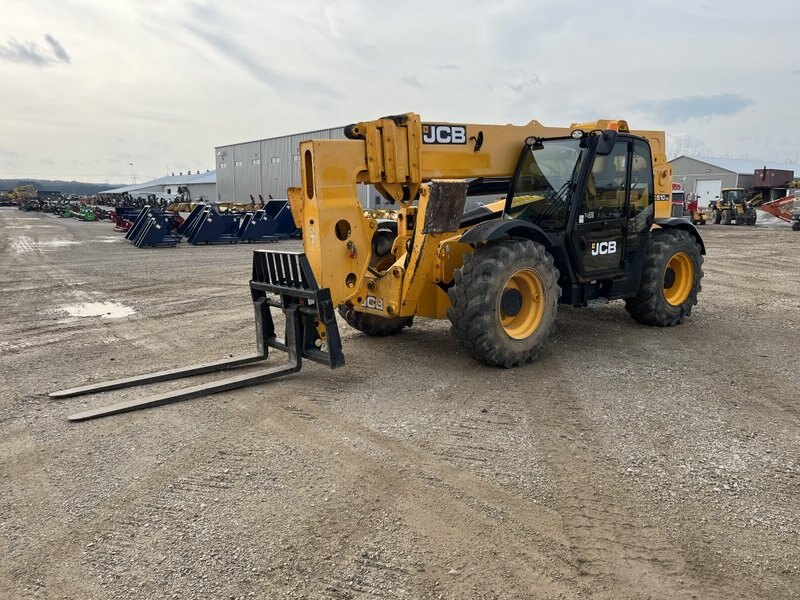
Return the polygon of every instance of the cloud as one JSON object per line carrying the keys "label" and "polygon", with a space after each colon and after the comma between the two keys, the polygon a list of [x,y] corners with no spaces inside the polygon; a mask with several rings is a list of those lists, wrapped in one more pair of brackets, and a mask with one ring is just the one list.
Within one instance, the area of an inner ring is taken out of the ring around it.
{"label": "cloud", "polygon": [[5,60],[13,62],[30,64],[36,66],[50,66],[59,63],[70,63],[71,59],[59,41],[47,33],[45,39],[50,49],[43,49],[36,42],[30,41],[20,42],[13,38],[5,45],[0,45],[0,60]]}
{"label": "cloud", "polygon": [[[188,22],[183,24],[185,29],[213,48],[222,55],[246,70],[258,81],[276,90],[284,91],[290,89],[297,91],[309,93],[319,93],[337,97],[341,95],[331,88],[317,81],[289,76],[267,66],[264,61],[260,59],[256,53],[240,45],[232,39],[229,33],[218,33],[207,27],[199,26]],[[195,7],[195,12],[206,14],[216,14],[206,7]]]}
{"label": "cloud", "polygon": [[642,103],[635,105],[634,109],[647,113],[652,117],[663,123],[673,123],[695,119],[709,119],[715,116],[724,116],[735,115],[755,103],[748,98],[735,94],[720,94],[711,96],[694,96],[684,98]]}
{"label": "cloud", "polygon": [[710,154],[709,148],[704,140],[692,134],[686,133],[676,133],[674,134],[668,134],[666,142],[668,158],[672,159],[682,155],[689,156],[701,156]]}
{"label": "cloud", "polygon": [[71,59],[68,53],[66,52],[61,43],[52,36],[46,33],[45,38],[52,49],[54,54],[56,58],[62,62],[71,63]]}
{"label": "cloud", "polygon": [[13,62],[27,63],[42,66],[47,64],[47,58],[40,53],[36,44],[32,42],[21,43],[12,38],[6,46],[0,46],[0,59],[9,60]]}
{"label": "cloud", "polygon": [[412,76],[403,77],[401,80],[408,85],[415,88],[420,89],[424,89],[425,86],[421,83],[417,76],[411,75]]}
{"label": "cloud", "polygon": [[533,74],[533,75],[526,78],[508,84],[508,87],[512,89],[512,91],[519,93],[523,92],[526,88],[537,87],[542,87],[542,82],[540,78],[537,74]]}

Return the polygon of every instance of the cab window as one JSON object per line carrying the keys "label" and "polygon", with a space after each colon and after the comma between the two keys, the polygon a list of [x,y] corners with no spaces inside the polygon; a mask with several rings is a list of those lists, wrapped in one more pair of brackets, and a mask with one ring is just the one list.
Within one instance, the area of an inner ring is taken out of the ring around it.
{"label": "cab window", "polygon": [[591,172],[587,180],[580,214],[583,222],[624,218],[626,199],[626,190],[628,146],[628,140],[620,140],[615,145],[611,153],[606,156],[596,156]]}
{"label": "cab window", "polygon": [[632,165],[630,187],[630,204],[629,217],[633,218],[638,216],[654,203],[654,191],[651,155],[649,145],[641,140],[635,140],[632,155]]}

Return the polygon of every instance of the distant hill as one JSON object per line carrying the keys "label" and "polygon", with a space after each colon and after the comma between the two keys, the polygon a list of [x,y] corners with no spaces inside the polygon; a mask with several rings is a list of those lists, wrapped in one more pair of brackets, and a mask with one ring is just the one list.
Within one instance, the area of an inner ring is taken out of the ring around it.
{"label": "distant hill", "polygon": [[105,190],[123,186],[126,184],[114,184],[108,183],[98,184],[73,181],[30,179],[0,179],[0,191],[9,191],[20,185],[33,185],[37,190],[48,191],[58,191],[65,195],[93,195]]}

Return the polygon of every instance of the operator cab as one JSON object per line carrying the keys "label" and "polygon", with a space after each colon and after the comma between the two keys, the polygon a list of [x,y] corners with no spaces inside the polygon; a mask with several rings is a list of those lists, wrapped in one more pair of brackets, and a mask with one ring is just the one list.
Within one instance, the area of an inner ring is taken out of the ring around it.
{"label": "operator cab", "polygon": [[641,270],[634,267],[643,261],[648,234],[654,218],[654,187],[650,146],[647,139],[627,133],[609,130],[587,133],[577,130],[570,137],[548,138],[527,138],[505,204],[505,218],[527,221],[546,235],[557,266],[562,275],[561,282],[568,303],[581,303],[596,297],[620,297],[639,282],[630,280]]}
{"label": "operator cab", "polygon": [[741,204],[745,202],[747,195],[745,189],[741,188],[726,188],[721,190],[721,194],[723,203],[737,204]]}

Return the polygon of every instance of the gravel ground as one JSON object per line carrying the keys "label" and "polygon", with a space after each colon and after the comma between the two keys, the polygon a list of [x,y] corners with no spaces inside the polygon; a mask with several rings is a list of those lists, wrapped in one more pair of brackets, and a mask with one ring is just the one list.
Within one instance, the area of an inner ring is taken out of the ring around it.
{"label": "gravel ground", "polygon": [[[800,416],[799,411],[800,235],[781,225],[748,227],[705,226],[702,230],[708,248],[701,300],[691,319],[674,329],[638,326],[618,303],[584,309],[560,308],[554,342],[536,364],[510,371],[475,364],[460,349],[443,322],[420,320],[396,339],[370,339],[341,324],[347,366],[333,372],[311,362],[300,373],[272,383],[145,411],[77,424],[65,420],[72,413],[141,395],[141,389],[54,401],[46,393],[76,385],[251,352],[255,340],[248,286],[252,245],[140,250],[123,241],[108,223],[87,223],[0,208],[0,427],[0,598],[604,598],[800,598]],[[182,386],[173,382],[148,387],[148,393]],[[99,304],[105,316],[79,316]]]}

